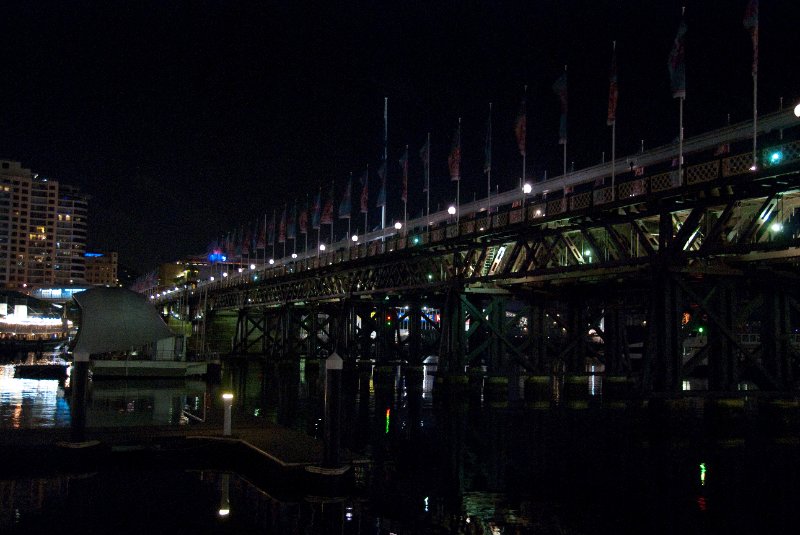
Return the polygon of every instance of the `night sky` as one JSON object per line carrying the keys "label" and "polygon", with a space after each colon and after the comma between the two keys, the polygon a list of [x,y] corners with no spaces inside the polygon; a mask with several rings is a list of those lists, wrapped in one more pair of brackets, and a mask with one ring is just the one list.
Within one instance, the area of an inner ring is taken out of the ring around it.
{"label": "night sky", "polygon": [[[731,122],[752,117],[751,41],[741,22],[746,0],[533,1],[283,2],[187,1],[45,1],[4,3],[1,14],[0,157],[17,161],[41,175],[77,185],[92,196],[90,249],[119,251],[121,262],[142,272],[189,254],[203,253],[221,235],[310,194],[335,182],[339,197],[351,171],[358,177],[368,163],[372,171],[370,227],[379,222],[376,173],[383,150],[383,99],[389,98],[389,219],[401,218],[399,158],[406,143],[410,146],[409,217],[425,209],[419,151],[429,130],[432,136],[432,210],[453,200],[456,190],[448,178],[447,155],[458,118],[462,117],[462,201],[485,195],[486,179],[482,172],[488,104],[493,103],[493,182],[505,191],[517,183],[522,167],[512,129],[526,83],[528,87],[528,175],[560,174],[561,152],[558,141],[559,103],[550,86],[569,64],[569,159],[579,169],[610,155],[610,127],[605,126],[612,41],[617,40],[619,91],[617,156],[663,144],[677,137],[678,105],[671,97],[666,64],[684,4],[687,8],[687,93],[684,123],[687,137]],[[800,98],[800,1],[761,0],[759,106],[763,113],[776,110],[780,96],[793,106]],[[358,186],[354,186],[354,223],[364,224],[358,210]]]}

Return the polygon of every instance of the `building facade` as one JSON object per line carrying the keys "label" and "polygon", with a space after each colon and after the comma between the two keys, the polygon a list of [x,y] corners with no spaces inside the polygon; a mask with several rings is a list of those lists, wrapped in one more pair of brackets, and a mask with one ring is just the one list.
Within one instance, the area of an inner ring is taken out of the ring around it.
{"label": "building facade", "polygon": [[119,286],[118,273],[118,253],[114,252],[108,253],[86,253],[85,260],[85,277],[88,284],[99,286]]}
{"label": "building facade", "polygon": [[43,178],[23,167],[19,162],[0,160],[0,286],[11,289],[18,289],[84,282],[83,256],[86,245],[88,196],[82,194],[74,187],[62,186],[56,181]]}
{"label": "building facade", "polygon": [[60,184],[59,189],[57,221],[56,227],[55,274],[55,283],[60,284],[77,284],[88,281],[85,272],[85,258],[88,228],[88,208],[89,196],[80,192],[78,188],[68,185]]}

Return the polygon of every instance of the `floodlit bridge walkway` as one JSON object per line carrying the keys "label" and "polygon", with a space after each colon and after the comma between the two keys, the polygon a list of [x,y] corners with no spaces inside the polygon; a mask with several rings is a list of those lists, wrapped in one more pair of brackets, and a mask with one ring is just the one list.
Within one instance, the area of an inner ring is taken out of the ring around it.
{"label": "floodlit bridge walkway", "polygon": [[[711,391],[732,391],[742,387],[784,392],[796,389],[800,359],[791,341],[800,326],[800,210],[800,120],[787,110],[759,118],[757,166],[753,167],[752,122],[735,125],[684,141],[684,165],[677,169],[677,143],[532,185],[531,194],[511,191],[463,205],[455,216],[443,211],[409,222],[404,229],[386,229],[310,252],[215,281],[203,281],[184,289],[160,289],[151,299],[168,314],[192,321],[196,347],[224,353],[268,355],[287,360],[324,355],[335,350],[347,359],[372,358],[379,362],[403,359],[418,365],[426,355],[439,355],[439,372],[455,374],[470,368],[485,370],[490,375],[545,375],[554,371],[578,374],[602,366],[609,375],[635,376],[643,393],[678,392],[689,378],[703,377]],[[700,332],[706,342],[687,354],[686,343]]]}

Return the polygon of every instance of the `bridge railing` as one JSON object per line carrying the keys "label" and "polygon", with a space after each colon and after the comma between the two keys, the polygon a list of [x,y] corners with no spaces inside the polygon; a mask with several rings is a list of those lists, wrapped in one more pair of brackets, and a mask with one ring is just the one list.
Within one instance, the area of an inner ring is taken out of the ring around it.
{"label": "bridge railing", "polygon": [[[531,193],[525,195],[516,189],[461,205],[457,216],[444,210],[407,221],[405,228],[388,227],[359,236],[357,243],[348,238],[326,245],[326,250],[314,249],[296,254],[297,258],[276,259],[275,264],[235,273],[221,280],[199,282],[200,286],[210,285],[221,288],[234,287],[256,278],[275,278],[294,272],[320,268],[337,263],[379,255],[391,251],[427,245],[545,218],[557,217],[603,205],[682,187],[740,175],[751,172],[752,151],[727,155],[731,142],[746,140],[752,135],[752,122],[743,122],[684,141],[684,155],[713,150],[715,154],[706,161],[684,166],[680,174],[677,169],[669,169],[640,177],[636,176],[648,166],[668,165],[677,159],[678,145],[672,144],[534,184]],[[800,140],[791,140],[764,148],[759,153],[759,164],[764,167],[772,167],[800,161]],[[797,127],[800,123],[789,110],[762,116],[758,124],[760,133]],[[607,184],[612,168],[618,173],[613,186]],[[727,151],[719,151],[719,147],[728,147]]]}

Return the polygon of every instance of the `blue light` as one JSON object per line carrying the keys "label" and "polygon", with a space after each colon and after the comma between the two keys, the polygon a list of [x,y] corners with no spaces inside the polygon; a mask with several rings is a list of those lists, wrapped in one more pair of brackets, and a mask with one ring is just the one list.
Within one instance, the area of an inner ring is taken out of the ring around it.
{"label": "blue light", "polygon": [[84,257],[91,258],[102,257],[105,255],[102,253],[96,253],[86,252],[85,254],[84,252]]}
{"label": "blue light", "polygon": [[215,252],[208,254],[208,260],[212,263],[219,262],[223,262],[227,259],[225,255],[221,253]]}
{"label": "blue light", "polygon": [[770,163],[775,164],[777,164],[781,162],[783,158],[783,155],[781,151],[776,151],[770,154]]}

